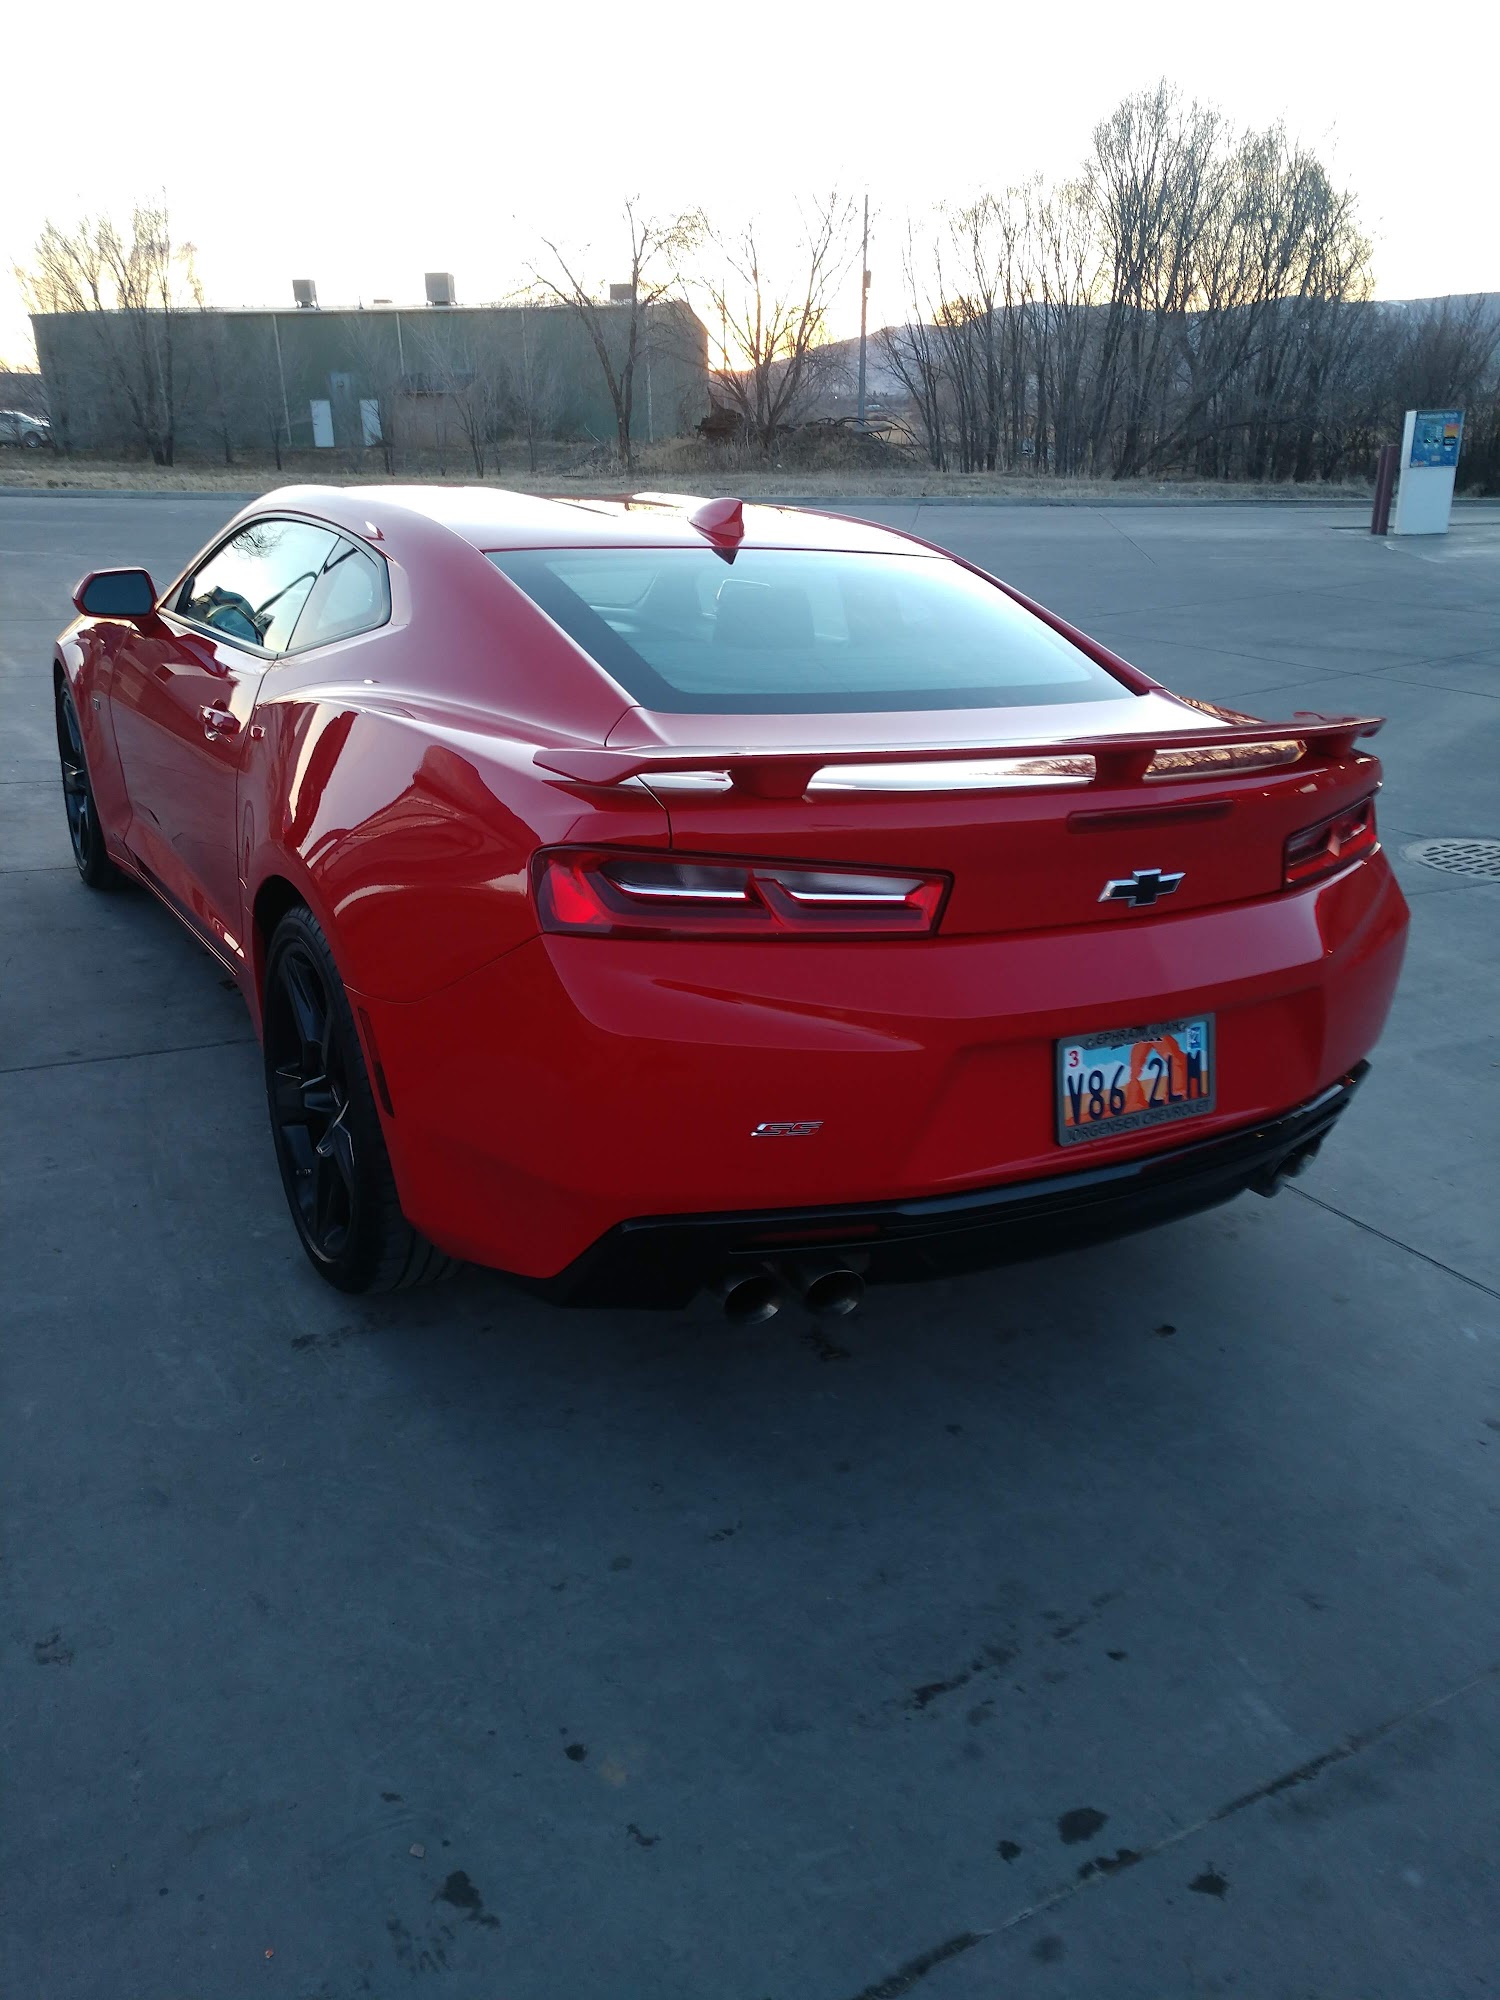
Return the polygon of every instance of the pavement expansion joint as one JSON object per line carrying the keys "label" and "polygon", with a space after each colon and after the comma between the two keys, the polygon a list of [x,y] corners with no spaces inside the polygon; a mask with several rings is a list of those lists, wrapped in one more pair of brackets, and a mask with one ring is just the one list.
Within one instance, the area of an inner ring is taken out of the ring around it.
{"label": "pavement expansion joint", "polygon": [[1316,1781],[1326,1772],[1366,1752],[1405,1727],[1431,1715],[1477,1689],[1500,1680],[1500,1661],[1492,1662],[1453,1687],[1344,1737],[1340,1742],[1141,1849],[1122,1848],[1115,1854],[1084,1862],[1073,1879],[988,1929],[964,1932],[907,1962],[886,1978],[862,1989],[850,2000],[897,2000],[940,1964],[991,1937],[1005,1935],[1060,1907],[1086,1888],[1171,1851],[1201,1833],[1295,1787]]}
{"label": "pavement expansion joint", "polygon": [[40,1062],[0,1066],[0,1075],[31,1073],[61,1068],[113,1062],[127,1062],[150,1057],[157,1057],[237,1046],[254,1046],[254,1036],[241,1036],[203,1042],[149,1049],[106,1052],[97,1054],[58,1058]]}
{"label": "pavement expansion joint", "polygon": [[1289,1191],[1330,1214],[1455,1278],[1492,1298],[1500,1299],[1500,1291],[1437,1258],[1312,1194],[1305,1189],[1293,1186]]}

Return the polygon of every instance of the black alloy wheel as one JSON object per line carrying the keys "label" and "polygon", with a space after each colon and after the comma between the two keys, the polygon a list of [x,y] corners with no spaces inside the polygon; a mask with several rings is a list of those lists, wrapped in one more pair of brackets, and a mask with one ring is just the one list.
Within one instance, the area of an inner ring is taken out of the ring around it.
{"label": "black alloy wheel", "polygon": [[264,1064],[273,1138],[288,1204],[305,1251],[319,1274],[341,1290],[359,1293],[419,1284],[448,1275],[458,1265],[434,1248],[405,1222],[349,1003],[322,930],[307,908],[299,906],[287,913],[275,930],[268,955],[264,1003]]}
{"label": "black alloy wheel", "polygon": [[81,879],[93,889],[113,888],[121,879],[106,851],[96,803],[88,773],[80,725],[71,692],[65,683],[58,683],[55,698],[56,728],[65,808],[74,859]]}
{"label": "black alloy wheel", "polygon": [[[304,946],[292,945],[281,953],[277,969],[275,1060],[271,1076],[273,1107],[281,1149],[292,1170],[289,1189],[295,1200],[299,1227],[314,1258],[334,1264],[347,1249],[356,1203],[354,1137],[348,1122],[350,1109],[345,1057],[321,969]],[[268,1019],[267,1062],[272,1062],[272,1041]]]}

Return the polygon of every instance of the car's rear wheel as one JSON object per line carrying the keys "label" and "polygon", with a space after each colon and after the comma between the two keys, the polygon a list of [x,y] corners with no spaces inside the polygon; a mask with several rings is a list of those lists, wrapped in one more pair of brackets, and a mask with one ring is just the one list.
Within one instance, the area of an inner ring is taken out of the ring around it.
{"label": "car's rear wheel", "polygon": [[93,889],[113,889],[122,880],[107,853],[87,766],[81,731],[71,691],[60,681],[55,696],[56,728],[65,808],[73,854],[81,879]]}
{"label": "car's rear wheel", "polygon": [[21,441],[24,448],[41,449],[43,441],[40,435],[33,431],[24,435]]}
{"label": "car's rear wheel", "polygon": [[308,909],[298,906],[284,916],[273,934],[267,958],[264,1013],[264,1064],[273,1138],[291,1215],[310,1262],[328,1282],[347,1292],[379,1291],[432,1282],[459,1267],[412,1229],[403,1216],[350,1005],[322,930]]}

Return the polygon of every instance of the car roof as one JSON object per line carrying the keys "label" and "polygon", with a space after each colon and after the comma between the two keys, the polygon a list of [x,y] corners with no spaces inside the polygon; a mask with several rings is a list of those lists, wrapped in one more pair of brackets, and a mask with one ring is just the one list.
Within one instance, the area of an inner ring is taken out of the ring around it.
{"label": "car roof", "polygon": [[[261,497],[245,514],[256,515],[284,510],[312,514],[364,537],[377,528],[383,540],[414,514],[441,525],[482,552],[565,547],[708,547],[714,544],[690,519],[693,510],[708,503],[695,496],[647,494],[615,498],[544,498],[491,487],[390,484],[338,487],[304,486],[279,489]],[[920,544],[875,524],[803,508],[744,503],[741,547],[777,547],[913,554]]]}

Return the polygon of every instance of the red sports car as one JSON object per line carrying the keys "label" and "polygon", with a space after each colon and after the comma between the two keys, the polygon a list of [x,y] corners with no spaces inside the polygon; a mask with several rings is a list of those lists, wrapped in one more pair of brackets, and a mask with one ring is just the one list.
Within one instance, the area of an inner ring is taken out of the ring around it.
{"label": "red sports car", "polygon": [[94,888],[128,875],[153,890],[237,979],[262,1036],[271,1128],[293,1220],[314,1267],[351,1292],[414,1283],[465,1259],[500,1268],[557,1299],[675,1304],[717,1283],[731,1311],[759,1318],[793,1294],[820,1310],[849,1310],[864,1282],[975,1267],[1175,1218],[1298,1171],[1345,1109],[1385,1020],[1402,959],[1408,911],[1376,837],[1374,718],[1300,715],[1272,724],[1176,697],[1037,603],[937,548],[852,518],[669,496],[556,502],[485,490],[300,487],[256,501],[163,592],[139,569],[90,574],[55,653],[55,699],[65,801],[79,873]]}

